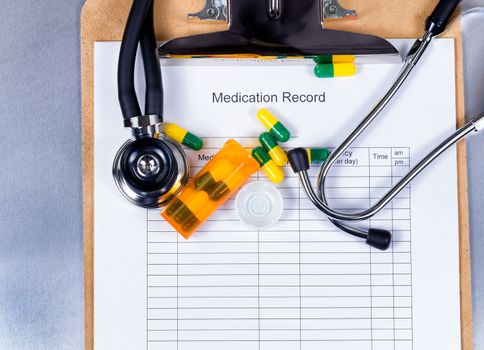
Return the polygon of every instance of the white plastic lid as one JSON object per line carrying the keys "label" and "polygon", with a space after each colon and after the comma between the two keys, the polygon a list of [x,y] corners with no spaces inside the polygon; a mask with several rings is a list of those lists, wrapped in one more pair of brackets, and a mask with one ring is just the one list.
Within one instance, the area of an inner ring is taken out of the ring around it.
{"label": "white plastic lid", "polygon": [[265,182],[254,182],[247,185],[241,189],[236,198],[235,205],[238,216],[242,221],[252,228],[259,229],[265,229],[277,223],[281,218],[283,211],[283,199],[279,190],[272,184]]}

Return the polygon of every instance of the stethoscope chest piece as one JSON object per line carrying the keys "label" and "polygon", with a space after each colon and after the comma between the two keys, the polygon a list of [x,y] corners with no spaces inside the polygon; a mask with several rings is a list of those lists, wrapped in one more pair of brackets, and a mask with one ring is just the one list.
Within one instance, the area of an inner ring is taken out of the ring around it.
{"label": "stethoscope chest piece", "polygon": [[189,167],[185,153],[179,145],[163,135],[157,137],[143,137],[127,141],[118,152],[113,162],[113,174],[116,185],[121,192],[128,200],[136,205],[147,208],[157,208],[166,205],[180,190],[186,183],[188,179]]}

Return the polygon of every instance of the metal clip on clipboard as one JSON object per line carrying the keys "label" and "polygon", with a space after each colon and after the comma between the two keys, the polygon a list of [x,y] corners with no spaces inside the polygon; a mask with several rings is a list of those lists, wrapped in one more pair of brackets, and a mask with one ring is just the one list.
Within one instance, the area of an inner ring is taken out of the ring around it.
{"label": "metal clip on clipboard", "polygon": [[188,18],[198,18],[204,20],[229,21],[229,27],[227,31],[184,37],[166,42],[159,49],[160,56],[167,57],[178,55],[200,56],[249,54],[275,57],[300,56],[309,57],[325,55],[353,55],[357,57],[375,56],[401,62],[400,54],[389,42],[376,36],[325,29],[322,25],[326,19],[336,19],[356,16],[356,12],[342,8],[336,0],[269,0],[265,1],[257,0],[232,0],[228,6],[226,0],[207,0],[205,7],[201,12],[190,14]]}

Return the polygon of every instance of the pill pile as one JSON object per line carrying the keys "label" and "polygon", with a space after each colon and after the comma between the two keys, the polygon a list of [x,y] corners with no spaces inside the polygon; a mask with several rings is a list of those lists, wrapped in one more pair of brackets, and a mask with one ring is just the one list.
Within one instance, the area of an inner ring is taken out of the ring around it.
{"label": "pill pile", "polygon": [[[287,156],[279,144],[284,143],[290,140],[291,134],[281,121],[276,118],[269,110],[263,108],[258,111],[257,116],[258,120],[265,126],[268,132],[263,132],[259,137],[259,141],[261,146],[257,147],[252,150],[252,157],[257,160],[261,168],[269,179],[273,182],[277,184],[284,180],[284,175],[282,167],[286,165],[288,161]],[[307,148],[308,156],[311,164],[321,164],[329,157],[330,151],[325,148]]]}

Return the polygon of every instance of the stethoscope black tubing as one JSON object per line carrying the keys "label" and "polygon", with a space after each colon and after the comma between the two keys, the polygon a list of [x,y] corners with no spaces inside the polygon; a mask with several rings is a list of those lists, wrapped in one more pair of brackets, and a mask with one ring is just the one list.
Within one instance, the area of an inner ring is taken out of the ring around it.
{"label": "stethoscope black tubing", "polygon": [[[427,33],[433,37],[442,33],[446,28],[450,19],[455,11],[461,0],[440,0],[431,14],[427,19],[425,25]],[[336,227],[345,232],[361,238],[368,238],[368,232],[344,224],[333,217],[329,216],[329,221],[333,223]],[[326,166],[326,173],[331,165],[331,158],[336,156],[333,154],[327,162],[327,163],[323,165],[320,174],[320,178],[325,178],[324,172]],[[319,183],[318,188],[319,192],[319,196],[324,204],[326,204],[324,192],[324,180],[323,183]],[[427,158],[431,158],[431,160],[427,162],[429,163],[434,159],[430,157],[432,153],[437,153],[437,151],[448,149],[447,148],[451,145],[447,144],[445,146],[441,145],[434,150]],[[470,125],[466,128],[458,129],[457,133],[465,129],[472,130],[474,126]],[[418,168],[418,166],[412,170],[412,172]],[[359,128],[360,130],[364,130],[364,128]],[[414,175],[416,176],[421,170]],[[392,98],[391,96],[387,102]],[[386,107],[384,104],[382,108]],[[346,147],[352,143],[350,142]],[[422,167],[425,168],[426,164]],[[408,73],[412,70],[410,69]]]}
{"label": "stethoscope black tubing", "polygon": [[156,40],[154,30],[154,0],[152,0],[150,5],[141,36],[140,44],[144,66],[146,86],[145,105],[145,115],[163,115],[163,87],[162,83],[161,72],[157,50]]}
{"label": "stethoscope black tubing", "polygon": [[145,115],[157,114],[161,116],[163,111],[163,94],[160,68],[156,48],[156,43],[153,24],[153,0],[134,0],[127,22],[121,45],[118,66],[118,96],[120,105],[124,119],[128,119],[142,115],[134,84],[134,76],[137,48],[140,43],[143,58],[146,88]]}
{"label": "stethoscope black tubing", "polygon": [[436,7],[426,21],[426,31],[432,30],[434,36],[438,35],[444,32],[450,19],[455,11],[461,0],[440,0]]}

